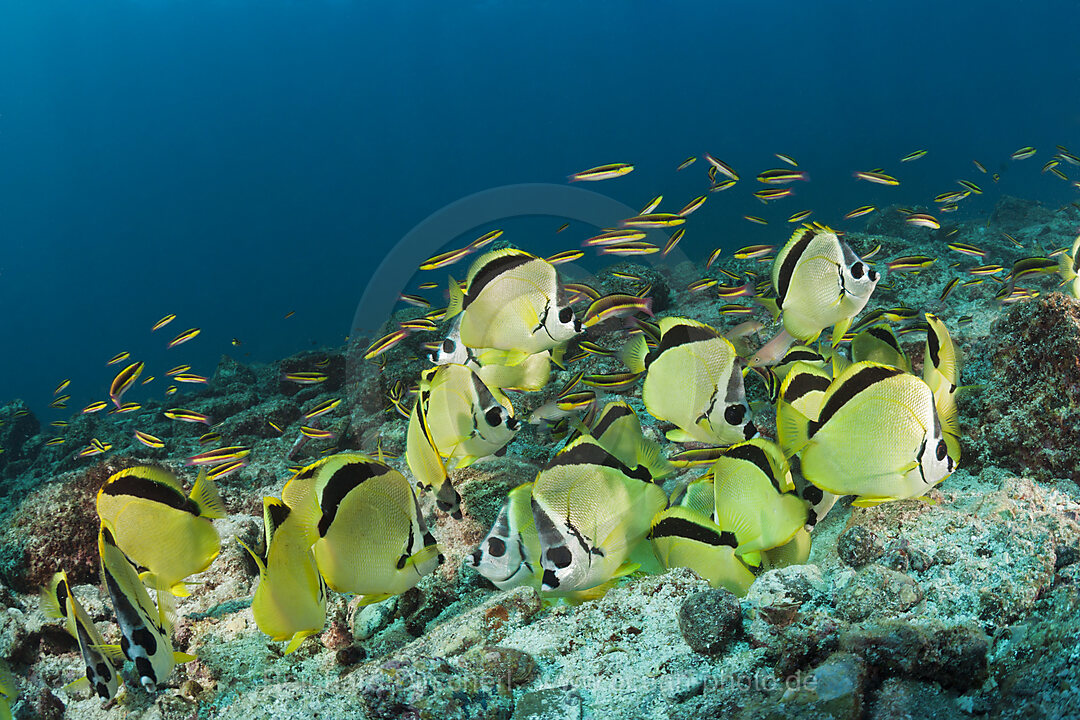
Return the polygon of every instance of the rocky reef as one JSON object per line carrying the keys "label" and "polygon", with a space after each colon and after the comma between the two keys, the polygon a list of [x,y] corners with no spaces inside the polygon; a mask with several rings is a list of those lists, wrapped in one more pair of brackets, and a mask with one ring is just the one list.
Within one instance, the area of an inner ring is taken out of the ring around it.
{"label": "rocky reef", "polygon": [[[1055,291],[1053,278],[1035,278],[1040,297],[1005,305],[993,300],[997,288],[978,285],[939,301],[942,285],[961,271],[942,260],[915,275],[895,275],[868,309],[906,305],[933,311],[948,322],[965,360],[959,397],[964,454],[959,470],[926,497],[860,509],[842,501],[815,528],[809,562],[762,572],[743,599],[711,586],[687,569],[627,576],[600,598],[573,605],[541,597],[529,587],[500,592],[466,565],[466,556],[490,528],[508,490],[533,478],[550,450],[551,439],[534,427],[521,432],[505,457],[491,457],[454,474],[466,514],[453,521],[422,496],[422,510],[437,536],[447,561],[410,591],[372,605],[331,593],[325,630],[288,656],[256,628],[250,605],[258,570],[238,541],[256,547],[261,541],[261,496],[279,494],[290,465],[305,464],[331,451],[384,452],[388,462],[403,467],[405,423],[386,397],[397,381],[412,382],[422,366],[419,339],[393,349],[384,369],[360,359],[367,342],[299,354],[272,365],[247,366],[225,357],[208,385],[175,401],[148,400],[137,416],[73,417],[61,446],[46,446],[40,422],[21,402],[0,407],[0,492],[4,497],[0,574],[0,655],[19,678],[15,718],[414,718],[552,720],[567,718],[821,718],[883,720],[898,718],[1080,718],[1080,448],[1080,303]],[[218,481],[228,514],[214,523],[222,538],[222,553],[177,604],[176,648],[198,658],[177,667],[166,689],[154,695],[132,685],[109,704],[65,686],[84,671],[75,641],[40,611],[36,594],[52,573],[64,567],[83,606],[109,643],[119,637],[97,575],[95,493],[109,475],[134,464],[157,463],[194,478],[182,465],[208,427],[165,419],[162,410],[180,405],[211,416],[221,437],[252,449],[247,467]],[[990,223],[959,224],[948,238],[981,245],[1003,266],[1025,253],[1064,246],[1075,234],[1074,210],[1051,211],[1009,198],[1000,204]],[[865,232],[847,235],[858,251],[881,243],[883,256],[941,253],[943,235],[913,229],[885,212]],[[699,296],[677,290],[695,279],[686,267],[650,269],[673,309],[719,326],[734,324]],[[335,439],[306,439],[299,432],[305,411],[330,397],[343,399],[338,410],[319,419]],[[282,379],[287,373],[316,370],[327,374],[326,382],[305,386]],[[105,456],[77,457],[93,436],[114,445]],[[132,438],[135,429],[166,439],[167,449],[149,449]],[[916,366],[921,364],[922,335],[900,335]],[[542,393],[514,399],[519,414],[546,401]],[[590,372],[612,371],[615,359],[590,357]],[[1003,231],[1014,235],[1027,249],[996,239]],[[592,340],[614,346],[618,329]],[[661,428],[650,422],[645,434],[659,438]]]}

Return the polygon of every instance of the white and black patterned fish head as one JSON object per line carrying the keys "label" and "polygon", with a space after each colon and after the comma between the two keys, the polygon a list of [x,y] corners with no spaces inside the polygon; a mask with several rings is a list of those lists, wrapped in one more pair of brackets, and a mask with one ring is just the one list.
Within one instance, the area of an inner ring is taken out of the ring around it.
{"label": "white and black patterned fish head", "polygon": [[569,306],[559,307],[551,305],[546,311],[543,323],[547,332],[555,342],[565,342],[582,333],[583,327],[581,322],[576,316],[573,309]]}
{"label": "white and black patterned fish head", "polygon": [[840,268],[842,288],[845,294],[865,304],[873,292],[880,278],[880,274],[869,264],[860,259],[858,255],[843,241],[839,241],[845,264]]}
{"label": "white and black patterned fish head", "polygon": [[949,453],[942,426],[935,407],[933,414],[933,423],[926,433],[918,450],[917,459],[921,476],[928,489],[938,484],[953,472],[956,464],[953,458]]}
{"label": "white and black patterned fish head", "polygon": [[454,322],[447,336],[438,347],[430,355],[431,362],[436,365],[457,364],[466,364],[470,357],[469,349],[461,342],[460,333],[460,317],[454,319]]}
{"label": "white and black patterned fish head", "polygon": [[722,411],[710,413],[710,421],[716,429],[717,425],[728,430],[721,436],[728,437],[740,436],[744,441],[757,437],[758,431],[752,420],[752,413],[746,398],[742,370],[742,362],[737,359],[733,364],[724,393],[724,400],[722,408],[718,402],[716,410]]}

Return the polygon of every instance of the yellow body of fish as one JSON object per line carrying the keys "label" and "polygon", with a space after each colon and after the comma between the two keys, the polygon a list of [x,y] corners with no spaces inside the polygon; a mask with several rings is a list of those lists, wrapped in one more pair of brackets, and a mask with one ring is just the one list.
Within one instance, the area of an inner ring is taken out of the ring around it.
{"label": "yellow body of fish", "polygon": [[308,502],[318,507],[317,534],[313,549],[317,566],[328,587],[336,591],[364,595],[367,603],[406,591],[434,569],[443,559],[436,541],[427,528],[408,480],[398,472],[367,456],[342,452],[324,459],[305,469],[285,486],[282,497],[288,506],[303,515],[311,511]]}
{"label": "yellow body of fish", "polygon": [[819,488],[837,495],[856,495],[859,506],[922,495],[954,471],[955,463],[949,455],[930,387],[922,380],[893,367],[864,362],[854,364],[832,382],[824,397],[818,419],[801,418],[793,413],[784,419],[791,449],[800,453],[802,475]]}
{"label": "yellow body of fish", "polygon": [[305,638],[322,630],[325,624],[326,592],[312,552],[312,545],[317,537],[315,525],[317,509],[313,503],[304,503],[305,513],[292,510],[282,501],[272,497],[264,497],[264,520],[267,552],[265,562],[245,545],[260,570],[260,580],[253,597],[252,610],[256,623],[261,631],[276,641],[288,641],[286,654],[293,652]]}
{"label": "yellow body of fish", "polygon": [[185,496],[177,477],[163,468],[142,466],[115,473],[101,488],[97,497],[97,510],[100,518],[114,528],[116,543],[124,553],[156,578],[155,583],[160,583],[178,595],[186,595],[184,579],[207,568],[220,551],[220,538],[210,519],[224,517],[224,508],[214,483],[201,472],[189,496]]}
{"label": "yellow body of fish", "polygon": [[816,339],[823,329],[834,325],[833,342],[835,346],[850,325],[851,320],[864,308],[879,280],[879,274],[865,263],[831,230],[821,225],[814,224],[801,226],[777,255],[773,265],[772,280],[783,315],[784,329],[793,337],[808,342]]}

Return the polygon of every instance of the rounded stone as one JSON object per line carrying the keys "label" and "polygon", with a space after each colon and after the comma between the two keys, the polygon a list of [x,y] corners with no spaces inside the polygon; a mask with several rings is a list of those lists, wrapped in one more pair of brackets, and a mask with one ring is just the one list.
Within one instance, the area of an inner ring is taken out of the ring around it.
{"label": "rounded stone", "polygon": [[737,636],[741,627],[742,616],[740,603],[734,594],[724,588],[716,588],[693,593],[685,598],[680,608],[678,618],[681,634],[691,648],[696,652],[713,656],[723,651]]}
{"label": "rounded stone", "polygon": [[884,551],[884,545],[880,537],[870,529],[860,525],[856,525],[845,531],[837,541],[837,552],[841,560],[846,564],[854,568],[862,567],[880,558]]}

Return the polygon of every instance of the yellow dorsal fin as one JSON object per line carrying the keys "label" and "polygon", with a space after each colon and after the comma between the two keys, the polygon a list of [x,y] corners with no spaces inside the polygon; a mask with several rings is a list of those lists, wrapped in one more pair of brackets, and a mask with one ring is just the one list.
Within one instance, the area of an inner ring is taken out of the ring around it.
{"label": "yellow dorsal fin", "polygon": [[167,485],[182,493],[183,489],[179,479],[171,472],[162,468],[150,466],[142,466],[133,468],[117,473],[110,478],[109,483],[122,476],[133,475],[150,480],[156,483]]}
{"label": "yellow dorsal fin", "polygon": [[158,611],[158,625],[163,630],[165,635],[170,635],[176,618],[176,610],[175,597],[171,591],[171,587],[166,585],[159,578],[154,578],[154,583],[153,588],[155,592]]}

